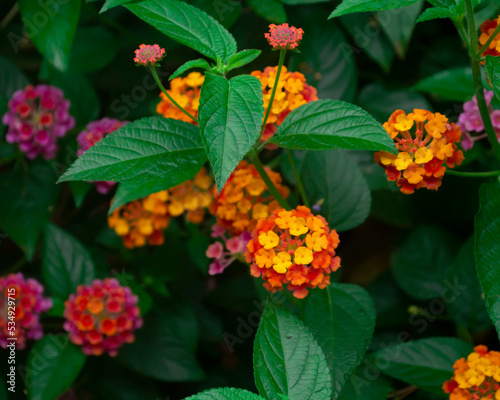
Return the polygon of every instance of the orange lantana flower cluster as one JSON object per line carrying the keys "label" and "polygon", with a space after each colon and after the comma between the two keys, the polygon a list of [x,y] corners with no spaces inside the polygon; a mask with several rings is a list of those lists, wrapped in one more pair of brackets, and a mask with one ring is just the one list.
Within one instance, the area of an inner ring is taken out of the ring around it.
{"label": "orange lantana flower cluster", "polygon": [[[273,102],[271,111],[268,118],[264,132],[262,136],[262,140],[267,140],[275,134],[277,128],[291,111],[308,102],[318,100],[317,92],[315,88],[307,84],[305,76],[301,73],[297,72],[290,72],[283,66],[280,75],[276,93]],[[271,94],[277,75],[277,67],[268,67],[261,71],[254,71],[250,74],[260,79],[263,89],[264,108],[266,112],[270,101]]]}
{"label": "orange lantana flower cluster", "polygon": [[[487,20],[481,24],[481,34],[479,38],[479,49],[487,42],[500,22],[500,15],[497,19],[493,20]],[[491,42],[487,48],[482,55],[483,57],[487,55],[498,56],[500,55],[500,35],[497,35]]]}
{"label": "orange lantana flower cluster", "polygon": [[262,276],[265,282],[263,287],[272,292],[282,290],[285,283],[296,298],[304,298],[308,293],[308,288],[326,288],[330,283],[330,273],[337,270],[340,266],[340,258],[334,254],[339,242],[339,238],[336,230],[330,230],[326,221],[323,217],[313,215],[310,209],[304,206],[299,206],[291,211],[280,209],[273,212],[271,216],[259,220],[250,240],[245,255],[246,261],[251,263],[251,274],[256,277]]}
{"label": "orange lantana flower cluster", "polygon": [[466,359],[462,358],[456,361],[454,365],[454,376],[443,384],[443,389],[445,393],[450,394],[450,400],[466,400],[483,399],[500,400],[500,352],[494,351],[488,351],[487,346],[481,345],[475,347],[473,352]]}
{"label": "orange lantana flower cluster", "polygon": [[407,115],[403,110],[395,111],[384,125],[387,132],[395,142],[399,152],[398,156],[383,151],[374,153],[374,160],[384,168],[389,180],[396,181],[402,193],[409,194],[413,193],[415,189],[423,188],[437,190],[441,185],[442,178],[447,168],[452,168],[456,165],[460,165],[464,159],[462,150],[458,150],[456,143],[460,142],[462,134],[460,127],[453,123],[449,123],[448,119],[443,115],[439,113],[434,114],[426,110],[416,109]]}
{"label": "orange lantana flower cluster", "polygon": [[164,243],[163,230],[168,227],[170,220],[170,216],[168,212],[167,201],[169,194],[166,190],[148,196],[139,200],[132,201],[117,209],[108,217],[108,223],[109,227],[115,230],[116,234],[122,237],[124,245],[128,248],[140,247],[148,243],[151,245],[160,245]]}
{"label": "orange lantana flower cluster", "polygon": [[[279,203],[269,194],[267,186],[253,165],[249,165],[246,161],[242,161],[233,172],[224,187],[219,196],[216,197],[213,212],[217,219],[217,225],[228,230],[231,236],[235,236],[245,231],[252,231],[255,227],[259,219],[266,218],[274,211],[280,208]],[[289,189],[281,184],[282,179],[279,173],[273,172],[269,167],[264,167],[270,178],[282,195],[286,198],[289,193]]]}
{"label": "orange lantana flower cluster", "polygon": [[[197,117],[199,104],[201,87],[204,81],[204,75],[198,72],[191,72],[185,77],[174,78],[170,83],[170,89],[167,91],[172,98],[190,114]],[[176,107],[168,98],[165,94],[161,93],[160,95],[161,99],[156,108],[157,112],[165,117],[184,121],[194,123],[194,121]]]}

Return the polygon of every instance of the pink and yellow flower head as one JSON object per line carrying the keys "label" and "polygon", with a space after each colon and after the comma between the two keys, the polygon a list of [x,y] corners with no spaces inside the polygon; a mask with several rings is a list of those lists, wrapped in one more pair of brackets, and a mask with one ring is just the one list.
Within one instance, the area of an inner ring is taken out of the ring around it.
{"label": "pink and yellow flower head", "polygon": [[168,212],[167,202],[169,194],[167,190],[152,194],[142,199],[133,201],[124,205],[113,212],[108,218],[108,224],[118,235],[122,237],[124,245],[128,248],[141,247],[147,244],[154,245],[162,245],[164,241],[163,231],[168,227],[170,220],[170,216]]}
{"label": "pink and yellow flower head", "polygon": [[466,359],[462,358],[456,361],[454,365],[454,376],[443,384],[443,388],[444,392],[450,395],[450,400],[462,400],[485,399],[500,400],[500,352],[494,351],[488,351],[487,346],[481,345],[475,347],[473,352]]}
{"label": "pink and yellow flower head", "polygon": [[[77,153],[78,157],[82,154],[96,143],[109,134],[128,123],[128,121],[120,121],[116,119],[108,118],[102,118],[102,119],[90,122],[82,132],[77,136],[77,140],[79,147]],[[97,191],[102,194],[107,194],[116,183],[112,182],[98,181],[100,182],[95,182]]]}
{"label": "pink and yellow flower head", "polygon": [[76,294],[71,294],[65,305],[64,316],[66,320],[63,327],[69,334],[71,342],[82,347],[83,352],[88,355],[101,355],[106,352],[111,356],[116,356],[120,347],[125,343],[131,343],[135,340],[134,331],[142,326],[142,321],[138,305],[138,299],[128,287],[121,286],[115,278],[107,278],[102,281],[95,279],[91,285],[79,285]]}
{"label": "pink and yellow flower head", "polygon": [[296,48],[299,44],[302,39],[304,31],[300,28],[290,27],[287,23],[283,23],[285,24],[277,25],[273,24],[269,25],[270,31],[264,35],[274,50],[292,50]]}
{"label": "pink and yellow flower head", "polygon": [[[170,96],[188,112],[196,117],[197,117],[199,104],[201,87],[204,81],[204,75],[198,72],[191,72],[184,78],[181,77],[175,78],[170,82],[170,89],[167,91]],[[165,116],[163,117],[181,120],[195,124],[195,122],[184,113],[179,110],[168,98],[165,94],[161,93],[160,96],[161,99],[156,108],[157,113]]]}
{"label": "pink and yellow flower head", "polygon": [[136,64],[136,66],[156,66],[166,55],[164,48],[160,48],[158,44],[150,45],[141,44],[138,49],[135,50],[135,56],[134,61]]}
{"label": "pink and yellow flower head", "polygon": [[[224,233],[218,233],[215,237],[219,237],[223,240],[222,242],[218,241],[208,246],[206,253],[206,257],[213,259],[209,267],[208,275],[214,275],[222,273],[230,264],[237,260],[243,260],[243,255],[246,249],[246,246],[251,238],[251,233],[245,231],[240,234],[229,238],[228,239]],[[217,228],[212,230],[215,232]]]}
{"label": "pink and yellow flower head", "polygon": [[[275,96],[265,129],[262,136],[262,140],[265,141],[272,137],[288,114],[295,109],[308,102],[318,100],[316,89],[306,83],[306,79],[304,75],[298,72],[288,72],[286,67],[282,67]],[[267,67],[262,71],[254,71],[250,74],[256,77],[261,81],[263,91],[264,107],[266,112],[269,105],[271,94],[277,75],[277,67]],[[274,149],[278,147],[271,145],[267,149]]]}
{"label": "pink and yellow flower head", "polygon": [[[500,21],[500,16],[493,21],[489,19],[482,23],[480,28],[481,34],[479,38],[479,49],[486,43],[491,36],[498,25]],[[484,58],[486,55],[499,56],[500,54],[500,35],[498,34],[492,41],[482,55]]]}
{"label": "pink and yellow flower head", "polygon": [[23,90],[16,91],[8,102],[9,110],[3,117],[2,122],[9,127],[4,139],[9,143],[17,143],[21,151],[25,153],[27,158],[33,159],[40,154],[46,159],[53,159],[58,151],[57,139],[64,136],[75,124],[75,120],[69,113],[70,104],[69,100],[65,99],[62,91],[54,86],[44,85],[33,86],[29,85]]}
{"label": "pink and yellow flower head", "polygon": [[[52,306],[52,300],[43,296],[43,286],[36,280],[31,278],[25,279],[21,273],[11,274],[5,277],[0,277],[0,347],[5,348],[10,341],[8,338],[16,338],[16,349],[25,349],[27,339],[39,340],[43,335],[42,326],[39,321],[41,313],[49,310]],[[9,319],[9,297],[15,304],[10,310],[14,311],[13,320]]]}
{"label": "pink and yellow flower head", "polygon": [[[255,227],[259,219],[268,217],[274,211],[280,208],[279,204],[269,193],[266,185],[253,165],[249,165],[246,161],[242,161],[233,172],[227,182],[220,194],[216,197],[213,212],[216,217],[218,225],[228,230],[230,236],[236,236],[245,231],[251,232]],[[283,196],[287,197],[289,193],[288,188],[282,184],[282,179],[280,175],[266,166],[265,169],[272,181]]]}
{"label": "pink and yellow flower head", "polygon": [[416,109],[408,115],[402,110],[395,111],[383,126],[394,141],[400,154],[396,155],[383,151],[374,153],[374,160],[384,168],[389,180],[396,181],[401,191],[406,194],[412,194],[415,189],[424,188],[436,191],[441,185],[442,178],[447,168],[452,168],[456,165],[460,165],[464,159],[462,150],[458,150],[456,143],[460,142],[462,133],[458,125],[449,122],[445,116],[439,113],[434,114],[425,110]]}
{"label": "pink and yellow flower head", "polygon": [[330,283],[330,273],[337,270],[340,266],[340,258],[336,255],[335,250],[340,242],[336,230],[330,230],[326,221],[323,217],[313,215],[308,207],[298,206],[295,210],[288,211],[281,209],[275,210],[269,217],[260,219],[252,234],[252,238],[248,243],[245,255],[247,262],[251,263],[251,274],[255,277],[261,277],[265,281],[264,286],[268,291],[282,290],[284,284],[298,298],[304,298],[308,293],[308,288],[326,288]]}

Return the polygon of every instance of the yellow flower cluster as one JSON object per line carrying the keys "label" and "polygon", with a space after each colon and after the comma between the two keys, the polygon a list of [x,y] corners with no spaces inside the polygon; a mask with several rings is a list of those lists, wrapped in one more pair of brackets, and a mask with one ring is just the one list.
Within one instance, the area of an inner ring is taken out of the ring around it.
{"label": "yellow flower cluster", "polygon": [[[185,78],[180,77],[173,79],[170,83],[170,89],[167,91],[172,98],[190,114],[197,117],[199,104],[201,87],[204,81],[204,75],[198,72],[191,72]],[[165,94],[161,93],[160,95],[161,99],[156,108],[157,112],[165,117],[184,121],[194,123],[194,121],[176,107],[168,98]]]}
{"label": "yellow flower cluster", "polygon": [[475,347],[473,352],[466,359],[462,358],[456,361],[454,365],[454,376],[443,384],[443,389],[445,393],[450,394],[450,400],[464,400],[483,399],[500,400],[500,352],[494,351],[488,351],[487,346],[481,345]]}

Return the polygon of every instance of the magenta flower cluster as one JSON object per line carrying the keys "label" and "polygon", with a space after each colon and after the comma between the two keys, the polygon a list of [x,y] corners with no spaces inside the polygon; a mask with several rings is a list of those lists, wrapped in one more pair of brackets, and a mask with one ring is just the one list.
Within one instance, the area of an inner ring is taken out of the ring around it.
{"label": "magenta flower cluster", "polygon": [[[128,123],[130,121],[120,121],[116,119],[108,118],[102,118],[102,119],[90,122],[86,127],[87,128],[78,135],[77,140],[79,147],[77,154],[79,156],[82,154],[96,143],[109,134]],[[102,194],[107,194],[115,184],[115,182],[111,182],[99,181],[100,182],[95,182],[97,191]]]}
{"label": "magenta flower cluster", "polygon": [[141,44],[138,49],[135,50],[135,56],[134,60],[137,66],[154,66],[166,56],[165,50],[157,45],[158,44],[150,45]]}
{"label": "magenta flower cluster", "polygon": [[62,91],[55,87],[47,85],[30,86],[22,90],[16,91],[8,102],[9,110],[3,117],[2,122],[8,126],[6,141],[10,143],[18,143],[20,150],[24,152],[29,159],[34,159],[39,153],[46,159],[53,159],[57,152],[57,139],[64,136],[75,124],[75,120],[69,113],[70,104],[69,100],[65,99]]}
{"label": "magenta flower cluster", "polygon": [[214,224],[212,228],[212,237],[217,237],[222,238],[223,242],[218,241],[209,245],[206,251],[206,257],[213,259],[213,260],[209,267],[209,275],[214,275],[222,273],[228,266],[238,259],[244,260],[243,257],[246,247],[252,237],[250,232],[245,231],[239,235],[228,239],[225,234],[225,229],[217,224]]}
{"label": "magenta flower cluster", "polygon": [[[43,335],[42,326],[39,321],[41,313],[49,310],[52,306],[52,300],[43,296],[43,286],[36,280],[31,278],[25,279],[22,273],[12,274],[5,277],[0,277],[0,347],[5,348],[10,341],[9,338],[16,338],[16,349],[25,349],[27,339],[39,340]],[[9,319],[9,311],[14,312],[13,319]],[[9,301],[14,301],[15,305],[9,308]]]}
{"label": "magenta flower cluster", "polygon": [[[463,133],[461,144],[463,149],[467,151],[473,148],[475,141],[485,138],[487,136],[485,133],[481,134],[485,130],[477,102],[475,94],[474,97],[463,105],[463,111],[460,115],[458,121]],[[491,120],[500,142],[500,110],[496,110],[491,106],[491,102],[494,96],[494,92],[492,91],[484,90],[485,98],[488,107]]]}

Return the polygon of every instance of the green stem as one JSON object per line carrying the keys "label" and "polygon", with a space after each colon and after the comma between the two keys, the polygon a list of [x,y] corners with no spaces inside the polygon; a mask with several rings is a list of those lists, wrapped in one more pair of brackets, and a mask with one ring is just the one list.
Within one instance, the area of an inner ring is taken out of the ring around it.
{"label": "green stem", "polygon": [[264,167],[258,157],[258,153],[254,153],[249,156],[251,161],[256,168],[259,174],[266,184],[269,191],[278,202],[280,206],[287,210],[291,210],[290,206],[283,196],[272,181],[266,171],[265,171]]}
{"label": "green stem", "polygon": [[478,172],[464,172],[451,170],[447,169],[446,174],[458,176],[468,177],[475,178],[489,177],[500,176],[500,171],[496,171]]}
{"label": "green stem", "polygon": [[281,73],[282,67],[284,63],[286,52],[283,48],[280,52],[279,62],[275,80],[271,94],[271,95],[267,109],[264,118],[259,137],[259,140],[256,142],[259,143],[266,126],[268,118],[270,113],[279,82],[280,75]]}
{"label": "green stem", "polygon": [[150,69],[156,82],[158,86],[161,90],[174,105],[181,111],[198,124],[198,122],[197,118],[192,115],[188,112],[171,97],[166,90],[162,84],[157,74],[155,66],[151,66]]}
{"label": "green stem", "polygon": [[[485,100],[484,91],[482,80],[480,64],[479,60],[475,59],[474,54],[471,53],[471,62],[476,95],[478,106],[483,123],[491,145],[498,159],[500,160],[500,145],[490,118],[488,107]],[[471,52],[474,45],[477,44],[477,40],[473,8],[471,0],[465,0],[467,14],[470,46]]]}
{"label": "green stem", "polygon": [[289,149],[286,150],[288,158],[288,159],[291,165],[292,169],[297,185],[297,187],[302,198],[303,202],[303,203],[306,207],[310,208],[309,202],[305,193],[304,187],[300,176],[298,172],[296,167],[295,162]]}
{"label": "green stem", "polygon": [[482,55],[488,48],[491,43],[500,31],[500,24],[498,24],[494,31],[488,39],[484,44],[479,50],[476,54],[474,58],[479,59],[483,56]]}
{"label": "green stem", "polygon": [[463,21],[463,17],[459,20],[452,20],[457,30],[458,31],[462,41],[465,45],[470,54],[474,51],[470,49],[470,46],[467,33],[464,27]]}

